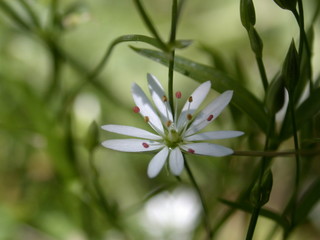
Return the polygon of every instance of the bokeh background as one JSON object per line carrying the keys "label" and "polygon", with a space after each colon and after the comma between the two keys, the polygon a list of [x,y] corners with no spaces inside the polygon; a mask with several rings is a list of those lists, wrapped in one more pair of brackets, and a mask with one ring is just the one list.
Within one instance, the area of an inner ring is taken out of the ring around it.
{"label": "bokeh background", "polygon": [[[146,168],[152,155],[147,153],[124,153],[108,150],[98,146],[90,153],[88,146],[98,138],[98,142],[117,136],[98,129],[98,135],[87,135],[93,121],[98,127],[110,123],[139,126],[148,129],[143,120],[132,112],[133,103],[130,92],[131,83],[136,82],[147,91],[146,74],[151,72],[166,86],[168,68],[135,54],[128,46],[149,47],[142,43],[124,43],[116,46],[105,67],[94,83],[87,82],[86,77],[97,65],[112,41],[121,35],[132,34],[150,35],[143,23],[132,1],[126,0],[72,0],[56,1],[56,7],[48,0],[25,0],[33,10],[39,21],[37,26],[26,10],[21,0],[5,1],[24,21],[34,27],[28,29],[14,19],[1,3],[0,20],[0,240],[49,240],[56,239],[73,240],[96,239],[116,240],[125,239],[198,239],[202,230],[200,202],[185,173],[181,177],[183,182],[179,182],[165,168],[156,179],[147,179]],[[200,1],[186,1],[177,33],[178,39],[193,39],[193,44],[186,49],[178,50],[177,54],[205,64],[218,67],[232,76],[242,75],[245,80],[243,84],[261,99],[262,89],[254,57],[251,51],[246,31],[241,24],[239,10],[239,1],[225,0],[204,0]],[[258,158],[248,157],[208,158],[210,157],[190,157],[190,164],[208,203],[213,224],[228,209],[217,198],[235,199],[249,183],[252,172]],[[257,21],[256,27],[264,43],[264,59],[268,76],[272,78],[279,70],[292,38],[297,39],[299,35],[298,27],[291,13],[280,8],[272,1],[255,1]],[[263,136],[255,125],[251,126],[245,118],[239,123],[227,109],[210,129],[238,130],[250,133],[238,139],[219,142],[236,150],[262,150]],[[274,187],[268,207],[276,211],[281,211],[287,202],[292,185],[294,168],[292,157],[277,158],[273,166],[274,174]],[[170,27],[171,0],[145,0],[145,6],[163,38],[168,40]],[[249,218],[244,212],[237,211],[217,233],[217,239],[244,239]],[[320,239],[320,205],[318,205],[305,223],[294,232],[291,239]],[[94,191],[95,174],[89,162],[93,161],[98,171],[98,179],[108,206],[105,210],[102,204],[95,203],[90,192]],[[195,81],[176,73],[174,87],[186,96],[199,84]],[[273,222],[261,217],[257,228],[256,239],[265,239],[275,226]],[[314,66],[319,66],[319,19],[315,28]],[[310,23],[317,1],[305,1],[306,27]],[[313,162],[310,180],[320,172],[319,163]],[[281,239],[281,230],[277,227],[274,239]],[[219,95],[211,91],[208,101]],[[292,143],[288,142],[283,149],[292,149]],[[319,67],[314,67],[314,75],[319,76]]]}

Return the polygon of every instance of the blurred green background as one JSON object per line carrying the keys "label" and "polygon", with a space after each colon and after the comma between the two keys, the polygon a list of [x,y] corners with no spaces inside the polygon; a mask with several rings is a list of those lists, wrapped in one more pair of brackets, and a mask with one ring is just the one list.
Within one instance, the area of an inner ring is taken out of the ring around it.
{"label": "blurred green background", "polygon": [[[132,113],[133,103],[130,92],[131,83],[136,82],[147,91],[146,73],[153,73],[166,86],[168,69],[137,54],[127,46],[147,47],[142,43],[119,44],[114,50],[106,66],[94,82],[87,82],[86,77],[100,61],[110,43],[119,36],[127,34],[140,34],[149,35],[132,1],[126,0],[55,1],[57,5],[48,0],[2,1],[10,6],[24,21],[18,22],[1,2],[0,15],[0,240],[35,240],[60,239],[71,240],[94,239],[176,239],[187,240],[201,232],[201,208],[196,194],[188,182],[184,172],[181,177],[184,181],[180,183],[164,169],[156,179],[148,179],[146,172],[147,165],[152,155],[147,153],[120,153],[97,146],[91,154],[87,149],[89,128],[94,120],[98,127],[109,123],[138,126],[147,129],[142,119]],[[186,2],[178,29],[178,39],[193,39],[193,43],[189,48],[176,51],[181,55],[198,62],[222,68],[231,75],[240,74],[234,63],[238,62],[246,80],[243,84],[259,98],[263,92],[258,80],[259,75],[246,33],[240,22],[239,1],[203,0]],[[190,163],[209,204],[213,220],[228,208],[216,199],[220,197],[234,199],[249,181],[248,177],[257,158],[249,157],[210,158],[202,157],[190,157]],[[264,59],[268,75],[271,79],[280,68],[292,38],[297,38],[299,34],[297,25],[292,14],[279,8],[273,1],[256,1],[257,28],[264,42]],[[237,150],[262,149],[263,137],[257,127],[231,118],[231,113],[227,109],[210,128],[214,129],[250,131],[246,136],[221,143]],[[290,158],[278,158],[274,165],[274,189],[268,206],[275,210],[281,210],[285,204],[292,180],[292,166]],[[171,0],[145,0],[144,4],[163,38],[168,39],[170,26]],[[239,210],[219,232],[217,239],[243,239],[246,232],[248,216]],[[293,234],[292,239],[320,239],[320,209],[319,204],[306,223]],[[187,95],[198,85],[195,81],[176,73],[174,87]],[[99,174],[99,181],[107,203],[107,208],[92,199],[97,194],[94,186],[96,177],[90,165],[90,159],[94,162]],[[260,217],[256,239],[262,239],[275,225],[269,220]],[[98,142],[117,136],[98,129]],[[312,13],[317,1],[305,1],[305,11]],[[23,2],[32,8],[38,19],[38,23],[29,15]],[[316,163],[310,177],[319,174],[320,165]],[[314,53],[320,52],[320,41],[315,41]],[[319,56],[315,53],[313,66],[319,66]],[[315,29],[315,39],[319,39],[319,20]],[[312,14],[306,14],[306,24],[311,21]],[[217,92],[211,92],[210,100],[217,96]],[[319,67],[314,70],[314,76],[319,76]],[[278,228],[277,237],[281,240],[281,232]],[[147,195],[160,192],[150,199]]]}

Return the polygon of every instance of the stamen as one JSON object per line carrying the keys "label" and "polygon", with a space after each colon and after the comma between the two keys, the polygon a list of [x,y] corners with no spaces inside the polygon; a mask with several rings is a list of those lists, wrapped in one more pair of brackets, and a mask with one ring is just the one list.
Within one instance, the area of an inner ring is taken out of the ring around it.
{"label": "stamen", "polygon": [[149,148],[149,145],[147,143],[143,142],[142,144],[144,148]]}
{"label": "stamen", "polygon": [[166,126],[169,127],[170,127],[172,123],[169,119],[166,123]]}
{"label": "stamen", "polygon": [[190,103],[193,101],[193,97],[191,95],[188,100]]}
{"label": "stamen", "polygon": [[140,108],[138,106],[134,106],[133,109],[134,113],[139,113],[140,112]]}
{"label": "stamen", "polygon": [[175,96],[177,100],[175,102],[174,117],[174,124],[177,125],[177,124],[178,115],[177,117],[178,112],[177,114],[178,110],[178,100],[181,99],[182,95],[181,91],[177,91],[175,94]]}
{"label": "stamen", "polygon": [[212,114],[208,116],[210,117],[207,118],[207,121],[211,121],[214,117]]}
{"label": "stamen", "polygon": [[164,95],[162,98],[162,100],[163,102],[167,102],[168,100],[166,96]]}
{"label": "stamen", "polygon": [[190,121],[192,118],[193,117],[192,114],[187,114],[187,119]]}
{"label": "stamen", "polygon": [[194,154],[195,152],[195,150],[190,148],[188,150],[189,153]]}
{"label": "stamen", "polygon": [[144,120],[147,124],[149,122],[149,118],[150,117],[146,116],[145,115]]}

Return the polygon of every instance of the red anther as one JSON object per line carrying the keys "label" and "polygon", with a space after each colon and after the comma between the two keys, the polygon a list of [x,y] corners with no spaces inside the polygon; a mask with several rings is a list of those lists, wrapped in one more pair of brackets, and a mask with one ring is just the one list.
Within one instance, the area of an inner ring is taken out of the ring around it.
{"label": "red anther", "polygon": [[175,93],[176,98],[179,99],[182,97],[182,93],[179,91]]}
{"label": "red anther", "polygon": [[140,112],[140,108],[137,106],[133,107],[134,114],[135,113],[139,113]]}
{"label": "red anther", "polygon": [[210,117],[207,118],[207,121],[211,121],[212,120],[214,116],[212,114],[208,116]]}
{"label": "red anther", "polygon": [[189,153],[194,154],[195,152],[196,151],[190,148],[188,150]]}
{"label": "red anther", "polygon": [[164,102],[167,102],[167,97],[164,95],[162,98],[163,103]]}
{"label": "red anther", "polygon": [[191,120],[193,116],[191,115],[193,114],[187,114],[187,119],[190,120]]}
{"label": "red anther", "polygon": [[147,143],[143,142],[142,144],[144,148],[149,148],[149,145]]}
{"label": "red anther", "polygon": [[188,100],[190,102],[194,101],[193,100],[193,97],[191,95]]}

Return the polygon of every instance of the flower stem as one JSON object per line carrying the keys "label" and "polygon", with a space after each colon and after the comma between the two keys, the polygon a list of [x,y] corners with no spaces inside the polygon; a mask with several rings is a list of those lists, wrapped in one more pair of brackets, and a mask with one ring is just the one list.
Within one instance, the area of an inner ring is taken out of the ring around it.
{"label": "flower stem", "polygon": [[162,47],[163,50],[167,49],[167,47],[166,45],[161,38],[148,15],[147,14],[140,0],[134,0],[134,2],[142,18],[148,29],[152,34],[159,42],[159,43]]}
{"label": "flower stem", "polygon": [[[260,211],[262,207],[265,203],[261,198],[262,192],[262,185],[263,177],[266,171],[268,165],[269,165],[267,157],[263,156],[262,159],[258,181],[258,197],[257,202],[258,203],[254,204],[252,213],[247,233],[246,240],[252,240],[256,226],[259,217]],[[269,149],[269,142],[272,132],[274,128],[274,116],[271,116],[267,134],[264,149],[265,151]],[[250,193],[253,194],[255,193]]]}
{"label": "flower stem", "polygon": [[[175,51],[174,47],[173,47],[169,54],[169,61],[168,80],[168,84],[169,100],[170,106],[173,114],[175,113],[174,109],[173,100],[173,79],[174,67]],[[171,30],[169,40],[169,46],[174,46],[174,45],[176,38],[176,34],[178,15],[178,7],[177,0],[173,0],[172,3],[172,13],[171,26]]]}
{"label": "flower stem", "polygon": [[[297,196],[299,187],[300,179],[300,158],[299,154],[296,154],[295,156],[296,164],[295,181],[294,190],[292,198],[293,203],[292,208],[292,219],[294,222],[295,210],[296,204],[295,203]],[[299,151],[299,144],[297,132],[296,122],[295,117],[295,113],[292,96],[294,94],[289,94],[289,104],[293,130],[294,146],[296,151]]]}
{"label": "flower stem", "polygon": [[206,228],[207,234],[207,238],[208,240],[211,239],[211,230],[209,218],[209,214],[207,206],[203,195],[198,184],[197,183],[186,159],[184,155],[183,154],[184,159],[185,167],[188,175],[198,194],[202,205],[204,216],[204,223]]}
{"label": "flower stem", "polygon": [[266,72],[262,58],[257,56],[256,59],[260,75],[263,85],[265,91],[267,91],[268,85],[268,81],[267,77]]}

